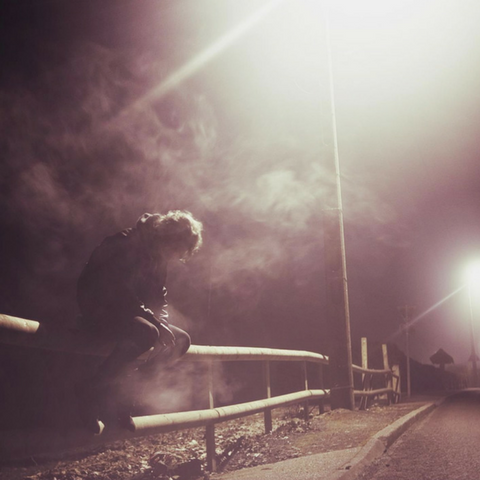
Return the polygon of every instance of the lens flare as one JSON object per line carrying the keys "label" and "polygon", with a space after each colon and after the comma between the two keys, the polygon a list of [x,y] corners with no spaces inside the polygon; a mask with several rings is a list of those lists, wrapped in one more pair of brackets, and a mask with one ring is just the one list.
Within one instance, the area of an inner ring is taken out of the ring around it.
{"label": "lens flare", "polygon": [[412,325],[414,324],[427,315],[437,308],[453,296],[465,288],[465,285],[463,285],[457,289],[429,308],[417,316],[412,319],[411,324]]}
{"label": "lens flare", "polygon": [[[412,319],[408,324],[409,327],[411,327],[417,323],[420,320],[444,303],[452,297],[464,289],[466,285],[463,285],[457,289],[446,296],[442,299],[420,314]],[[403,333],[403,325],[392,335],[391,335],[387,341],[389,341]]]}
{"label": "lens flare", "polygon": [[139,109],[143,107],[154,99],[160,98],[169,92],[185,80],[193,75],[225,50],[266,16],[270,12],[280,4],[284,0],[272,0],[256,11],[249,17],[219,39],[166,78],[163,82],[121,112],[119,116],[124,116],[135,110]]}

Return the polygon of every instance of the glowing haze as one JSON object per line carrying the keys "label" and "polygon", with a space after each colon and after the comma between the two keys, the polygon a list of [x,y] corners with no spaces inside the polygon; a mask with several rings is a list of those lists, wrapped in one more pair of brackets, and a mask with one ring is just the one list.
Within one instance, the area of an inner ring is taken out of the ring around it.
{"label": "glowing haze", "polygon": [[[322,334],[324,308],[321,213],[327,180],[321,155],[325,92],[325,17],[315,1],[192,1],[180,2],[157,1],[133,2],[46,2],[58,15],[30,17],[22,10],[6,33],[11,54],[3,64],[0,121],[2,132],[1,199],[4,242],[1,303],[3,312],[63,322],[75,318],[74,283],[88,252],[106,235],[132,225],[142,212],[187,208],[206,223],[205,250],[189,265],[176,267],[169,277],[173,316],[193,329],[199,343],[235,343],[321,350],[327,340]],[[468,333],[467,304],[462,293],[448,297],[464,282],[455,276],[455,269],[478,249],[478,148],[480,53],[478,2],[430,1],[331,2],[329,19],[344,201],[353,334],[383,341],[398,329],[397,305],[415,303],[418,313],[429,311],[417,324],[418,338],[412,337],[412,355],[424,361],[441,346],[461,363]]]}

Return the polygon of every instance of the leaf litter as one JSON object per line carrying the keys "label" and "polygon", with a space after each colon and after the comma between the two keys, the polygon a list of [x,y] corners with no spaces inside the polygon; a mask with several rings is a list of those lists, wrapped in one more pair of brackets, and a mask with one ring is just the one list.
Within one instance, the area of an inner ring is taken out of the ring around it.
{"label": "leaf litter", "polygon": [[[223,472],[267,464],[307,455],[362,446],[377,432],[411,411],[419,407],[419,403],[406,403],[389,406],[376,405],[365,411],[340,409],[318,414],[318,410],[310,408],[307,421],[302,406],[279,408],[272,412],[273,428],[271,433],[265,435],[263,413],[218,424],[215,428],[217,471]],[[33,458],[24,464],[6,465],[0,468],[0,480],[205,480],[216,477],[206,471],[205,428],[197,428],[187,430],[120,441],[85,451],[74,452],[47,459]]]}

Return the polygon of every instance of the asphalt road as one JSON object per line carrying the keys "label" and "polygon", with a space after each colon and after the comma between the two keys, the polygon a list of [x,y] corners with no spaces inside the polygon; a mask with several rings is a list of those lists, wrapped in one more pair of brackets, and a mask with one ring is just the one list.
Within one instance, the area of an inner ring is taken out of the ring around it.
{"label": "asphalt road", "polygon": [[383,456],[366,468],[359,479],[364,480],[480,480],[480,390],[475,391],[466,391],[447,398],[443,403],[430,414],[406,431],[390,448]]}

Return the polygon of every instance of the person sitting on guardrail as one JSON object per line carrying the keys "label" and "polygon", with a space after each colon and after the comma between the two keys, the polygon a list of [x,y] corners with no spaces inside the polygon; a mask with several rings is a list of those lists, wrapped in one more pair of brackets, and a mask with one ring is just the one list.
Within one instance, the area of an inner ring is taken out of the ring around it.
{"label": "person sitting on guardrail", "polygon": [[[80,275],[77,286],[77,298],[81,314],[79,318],[83,328],[95,334],[116,342],[113,351],[100,366],[92,378],[78,385],[76,391],[80,404],[80,413],[85,426],[96,434],[102,431],[102,406],[108,397],[114,396],[116,387],[137,358],[154,347],[152,352],[159,351],[158,355],[152,354],[143,366],[146,370],[153,365],[174,360],[185,354],[190,345],[190,337],[186,332],[168,323],[165,281],[167,274],[167,263],[176,260],[185,261],[200,249],[202,242],[203,224],[194,218],[190,212],[174,210],[164,215],[146,213],[141,216],[135,226],[108,237],[95,249]],[[116,408],[116,417],[121,426],[134,431],[134,424],[131,415],[131,405],[122,405],[120,398]]]}

